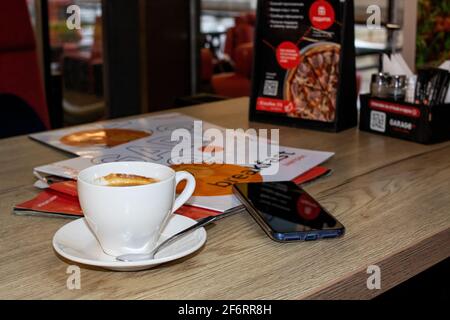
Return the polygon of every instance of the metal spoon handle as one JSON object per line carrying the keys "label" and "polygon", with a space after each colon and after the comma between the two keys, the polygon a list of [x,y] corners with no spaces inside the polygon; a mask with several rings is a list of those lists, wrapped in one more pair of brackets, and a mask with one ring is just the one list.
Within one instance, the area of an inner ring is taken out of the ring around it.
{"label": "metal spoon handle", "polygon": [[158,251],[186,234],[206,225],[218,219],[218,216],[211,216],[199,220],[197,223],[181,231],[162,242],[149,253],[145,254],[127,254],[116,257],[116,260],[128,262],[132,261],[136,261],[148,259],[153,259],[154,256]]}
{"label": "metal spoon handle", "polygon": [[156,248],[152,250],[153,255],[154,255],[160,250],[176,240],[190,232],[202,227],[216,220],[218,218],[215,216],[212,216],[200,219],[197,223],[185,229],[170,237],[164,241],[159,244]]}

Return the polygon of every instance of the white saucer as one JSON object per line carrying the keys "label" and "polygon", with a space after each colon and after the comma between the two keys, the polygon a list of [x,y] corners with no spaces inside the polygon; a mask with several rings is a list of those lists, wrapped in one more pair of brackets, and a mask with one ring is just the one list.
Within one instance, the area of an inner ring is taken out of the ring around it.
{"label": "white saucer", "polygon": [[[131,262],[124,262],[118,261],[112,256],[105,254],[102,249],[96,238],[90,230],[84,218],[81,218],[65,225],[56,232],[53,238],[53,246],[57,253],[63,257],[72,261],[83,264],[118,271],[134,271],[148,269],[163,263],[175,260],[190,254],[201,248],[206,241],[207,236],[204,228],[200,228],[169,245],[156,254],[154,259]],[[174,214],[169,221],[162,233],[161,241],[182,230],[196,223],[195,220],[179,215]]]}

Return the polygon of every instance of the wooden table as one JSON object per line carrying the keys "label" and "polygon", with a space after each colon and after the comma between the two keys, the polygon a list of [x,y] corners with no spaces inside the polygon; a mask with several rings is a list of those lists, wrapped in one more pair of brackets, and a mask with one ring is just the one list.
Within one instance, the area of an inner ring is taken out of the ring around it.
{"label": "wooden table", "polygon": [[[337,152],[336,156],[325,165],[334,170],[333,174],[306,188],[347,227],[347,235],[337,240],[290,244],[275,243],[268,238],[246,212],[224,219],[209,227],[207,244],[198,252],[185,259],[143,272],[121,273],[81,268],[81,290],[67,290],[66,285],[68,264],[55,254],[51,245],[53,235],[67,220],[47,218],[16,216],[12,214],[13,204],[32,198],[38,192],[33,186],[32,168],[69,157],[63,153],[30,140],[26,136],[0,140],[0,298],[67,298],[100,299],[104,298],[149,299],[255,299],[348,298],[370,298],[376,296],[450,256],[450,143],[425,146],[361,132],[355,129],[336,134],[325,133],[282,127],[280,132],[282,145]],[[247,115],[248,99],[243,98],[181,109],[177,111],[229,128],[276,128],[270,125],[249,123]],[[371,264],[381,267],[381,290],[368,290],[366,284],[368,276],[367,269]]]}

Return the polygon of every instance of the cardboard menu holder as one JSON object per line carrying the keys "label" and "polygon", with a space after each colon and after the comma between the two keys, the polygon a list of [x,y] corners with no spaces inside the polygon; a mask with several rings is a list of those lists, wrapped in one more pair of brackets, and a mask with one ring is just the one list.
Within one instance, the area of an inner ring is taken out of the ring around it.
{"label": "cardboard menu holder", "polygon": [[250,120],[335,132],[341,131],[357,125],[356,88],[354,33],[354,1],[328,0],[259,0],[257,12],[252,89],[250,108]]}
{"label": "cardboard menu holder", "polygon": [[373,97],[369,94],[360,96],[361,103],[360,118],[360,130],[384,135],[392,137],[416,142],[424,144],[431,144],[450,140],[450,127],[447,120],[450,119],[450,104],[436,105],[432,107],[420,104],[414,104],[403,102],[398,102],[390,99]]}

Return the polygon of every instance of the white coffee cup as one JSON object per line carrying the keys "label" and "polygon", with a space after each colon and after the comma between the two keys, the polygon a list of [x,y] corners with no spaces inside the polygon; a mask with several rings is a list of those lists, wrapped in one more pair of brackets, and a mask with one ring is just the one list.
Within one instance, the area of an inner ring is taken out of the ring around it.
{"label": "white coffee cup", "polygon": [[[162,230],[171,214],[184,204],[192,196],[196,184],[193,176],[187,172],[176,172],[167,166],[145,162],[116,162],[92,166],[81,171],[78,176],[78,192],[80,204],[89,226],[95,235],[105,253],[114,256],[124,254],[149,252],[156,245]],[[116,187],[99,184],[99,179],[113,173],[137,175],[157,179],[159,182],[136,186],[122,186]],[[187,183],[182,193],[176,198],[176,184],[185,179]]]}

